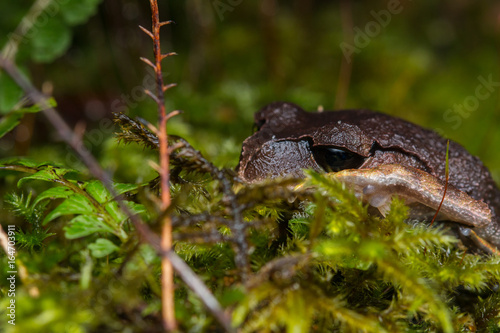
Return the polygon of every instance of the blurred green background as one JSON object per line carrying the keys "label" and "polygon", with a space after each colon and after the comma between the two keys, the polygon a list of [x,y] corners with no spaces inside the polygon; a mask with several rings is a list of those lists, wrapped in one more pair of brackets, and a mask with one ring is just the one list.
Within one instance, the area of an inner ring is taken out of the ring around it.
{"label": "blurred green background", "polygon": [[[218,165],[233,168],[237,165],[242,140],[251,134],[253,113],[267,103],[280,100],[294,102],[307,110],[353,108],[368,108],[395,115],[440,132],[444,135],[463,144],[468,150],[482,159],[499,181],[500,177],[500,65],[500,2],[464,0],[430,1],[363,1],[188,0],[184,1],[159,1],[161,17],[178,23],[162,29],[163,52],[175,51],[179,54],[164,61],[165,80],[179,85],[167,92],[167,108],[184,110],[183,114],[170,122],[170,133],[182,135]],[[75,13],[88,11],[89,21],[74,19],[70,29],[61,29],[56,11],[35,28],[45,33],[43,41],[34,35],[21,43],[16,61],[24,67],[38,87],[51,85],[60,112],[72,126],[86,129],[85,142],[118,181],[142,181],[154,176],[146,161],[155,155],[138,147],[117,145],[108,121],[112,111],[123,111],[156,123],[156,106],[142,93],[142,87],[149,82],[148,68],[138,58],[152,56],[152,42],[137,26],[150,27],[151,16],[148,1],[127,0],[111,1],[88,0],[84,1],[60,0],[59,4],[76,6]],[[67,147],[61,143],[41,114],[25,116],[20,126],[0,140],[0,156],[28,156],[39,161],[48,160],[79,168],[81,167]],[[2,47],[34,1],[4,1],[0,1],[0,43]],[[55,60],[45,59],[43,48],[58,48]],[[345,58],[345,50],[356,48],[354,53]],[[73,19],[66,16],[60,22],[68,22]]]}

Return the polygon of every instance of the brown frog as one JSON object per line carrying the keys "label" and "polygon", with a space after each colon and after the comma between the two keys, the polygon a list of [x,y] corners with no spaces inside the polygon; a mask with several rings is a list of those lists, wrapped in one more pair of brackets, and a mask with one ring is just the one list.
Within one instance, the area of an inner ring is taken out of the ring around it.
{"label": "brown frog", "polygon": [[[303,169],[311,169],[321,172],[328,172],[354,189],[355,193],[383,214],[387,211],[390,199],[395,194],[404,198],[411,208],[412,216],[427,219],[433,216],[442,199],[445,185],[445,157],[447,141],[436,133],[401,119],[368,110],[354,110],[330,111],[310,113],[291,103],[277,102],[268,105],[255,114],[256,132],[244,141],[237,171],[240,178],[249,183],[260,181],[264,179],[288,176],[303,177]],[[450,141],[449,156],[449,185],[438,220],[457,222],[462,236],[467,236],[475,245],[489,253],[499,253],[495,247],[500,248],[500,193],[487,169],[478,158],[471,155],[458,143]]]}

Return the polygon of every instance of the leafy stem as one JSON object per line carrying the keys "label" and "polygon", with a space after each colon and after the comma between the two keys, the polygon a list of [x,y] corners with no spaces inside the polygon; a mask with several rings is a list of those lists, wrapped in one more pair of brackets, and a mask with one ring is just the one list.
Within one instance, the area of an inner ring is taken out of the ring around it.
{"label": "leafy stem", "polygon": [[22,181],[29,179],[39,179],[53,182],[61,185],[69,189],[74,193],[83,196],[87,201],[91,203],[94,211],[102,218],[104,223],[113,230],[113,233],[123,242],[127,241],[128,236],[121,226],[119,222],[115,220],[107,210],[105,205],[101,202],[100,202],[90,194],[76,182],[64,178],[64,174],[68,172],[68,169],[60,169],[50,166],[33,167],[20,165],[0,165],[0,170],[7,170],[23,172],[35,175],[40,172],[44,172],[44,175],[36,178],[26,177],[20,180]]}

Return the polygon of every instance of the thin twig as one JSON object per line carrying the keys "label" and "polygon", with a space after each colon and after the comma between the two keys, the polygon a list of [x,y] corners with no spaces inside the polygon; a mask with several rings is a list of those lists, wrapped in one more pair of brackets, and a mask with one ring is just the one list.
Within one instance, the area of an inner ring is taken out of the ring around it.
{"label": "thin twig", "polygon": [[154,40],[154,36],[153,35],[150,31],[143,27],[139,25],[139,28],[150,37]]}
{"label": "thin twig", "polygon": [[447,192],[449,181],[449,141],[448,139],[447,144],[445,162],[445,184],[442,198],[440,203],[431,222],[429,227],[432,227],[436,219],[444,201]]}
{"label": "thin twig", "polygon": [[225,313],[216,299],[201,280],[181,258],[173,251],[163,251],[160,244],[160,238],[147,227],[138,215],[134,215],[126,205],[122,195],[117,195],[110,178],[102,169],[96,160],[85,147],[79,138],[73,133],[71,129],[60,116],[55,109],[50,106],[47,98],[41,93],[28,81],[24,78],[17,67],[9,60],[0,55],[0,67],[4,69],[7,73],[23,90],[32,101],[40,105],[46,117],[62,138],[77,154],[90,171],[92,175],[101,181],[114,198],[115,197],[120,208],[127,216],[131,221],[141,237],[141,240],[151,245],[158,254],[169,259],[176,271],[184,282],[197,294],[208,309],[225,329],[228,332],[234,332],[229,316]]}
{"label": "thin twig", "polygon": [[[169,53],[165,56],[161,54],[160,35],[160,29],[162,25],[159,18],[159,14],[158,5],[156,0],[150,0],[150,4],[152,12],[152,22],[153,46],[155,59],[154,68],[157,86],[156,101],[158,108],[159,117],[158,126],[159,152],[160,168],[159,173],[160,177],[161,197],[161,210],[164,211],[170,206],[171,202],[169,175],[170,164],[169,159],[167,129],[167,116],[165,108],[164,93],[164,86],[161,61],[167,56],[176,54],[174,53]],[[162,315],[164,328],[168,331],[175,331],[177,327],[174,308],[174,283],[172,263],[164,256],[162,262]],[[172,227],[170,215],[165,215],[161,222],[162,226],[162,236],[161,243],[163,251],[170,251],[172,247]]]}
{"label": "thin twig", "polygon": [[191,243],[197,243],[206,244],[213,243],[228,242],[232,242],[233,238],[230,236],[223,235],[217,230],[210,230],[212,231],[193,232],[191,233],[185,232],[178,234],[173,235],[175,240],[180,241],[188,241]]}

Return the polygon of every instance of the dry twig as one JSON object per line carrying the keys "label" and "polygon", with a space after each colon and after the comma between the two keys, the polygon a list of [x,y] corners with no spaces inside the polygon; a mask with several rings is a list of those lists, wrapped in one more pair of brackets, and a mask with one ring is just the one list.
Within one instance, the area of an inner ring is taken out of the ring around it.
{"label": "dry twig", "polygon": [[[164,99],[164,92],[176,84],[164,85],[162,72],[161,61],[168,56],[175,55],[174,53],[161,54],[160,31],[161,26],[170,24],[173,21],[160,22],[157,0],[150,0],[150,4],[152,12],[152,32],[143,27],[139,28],[153,39],[153,44],[155,60],[154,63],[144,57],[140,59],[153,68],[155,72],[157,87],[156,95],[146,89],[146,93],[157,103],[159,116],[158,130],[160,167],[158,171],[160,176],[161,196],[161,211],[167,210],[171,203],[171,198],[169,184],[169,156],[167,132],[167,120],[178,112],[166,114]],[[177,329],[174,307],[174,287],[173,270],[172,265],[166,257],[162,258],[162,315],[164,328],[168,331],[173,331]],[[161,245],[163,251],[170,251],[172,247],[172,227],[170,215],[164,215],[161,222],[162,226]]]}
{"label": "dry twig", "polygon": [[208,309],[225,329],[228,332],[233,332],[230,319],[211,292],[199,278],[191,269],[173,250],[165,251],[160,247],[160,238],[150,230],[148,226],[143,223],[139,216],[132,214],[124,202],[123,197],[117,195],[109,175],[104,172],[96,160],[85,147],[80,138],[76,136],[54,108],[49,105],[48,98],[33,86],[20,72],[16,65],[2,56],[0,56],[0,66],[23,90],[32,102],[40,105],[44,114],[63,140],[74,150],[93,176],[100,180],[114,198],[115,197],[122,211],[128,216],[144,242],[149,244],[162,256],[168,258],[174,268],[181,278],[191,290],[197,294]]}

